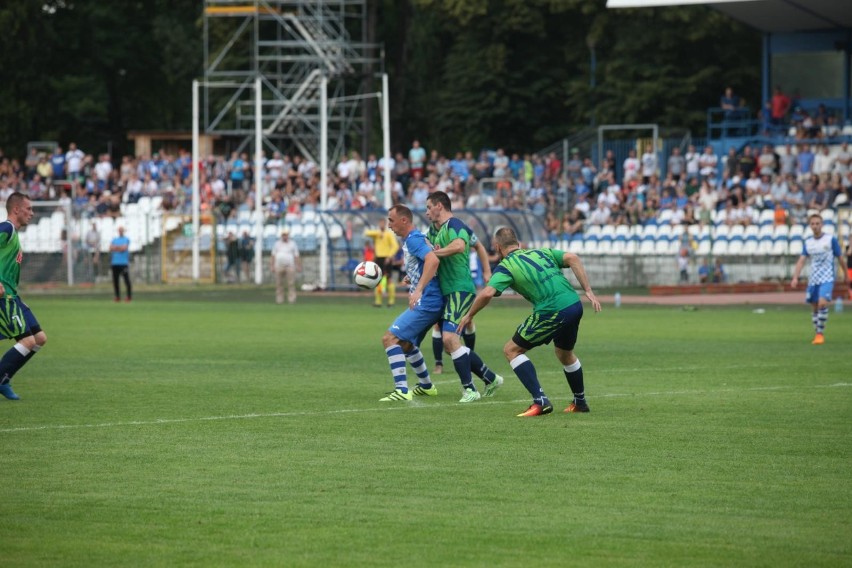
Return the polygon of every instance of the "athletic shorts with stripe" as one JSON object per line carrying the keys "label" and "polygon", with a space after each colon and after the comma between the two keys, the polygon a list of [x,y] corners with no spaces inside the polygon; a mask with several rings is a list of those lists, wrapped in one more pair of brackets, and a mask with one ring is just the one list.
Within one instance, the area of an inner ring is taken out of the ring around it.
{"label": "athletic shorts with stripe", "polygon": [[458,324],[461,319],[470,309],[475,298],[475,294],[468,292],[457,291],[444,296],[444,301],[442,321],[442,330],[445,332],[457,333]]}
{"label": "athletic shorts with stripe", "polygon": [[30,309],[18,296],[13,297],[6,297],[0,298],[0,336],[7,339],[13,339],[17,340],[28,335],[34,335],[42,330],[39,323]]}
{"label": "athletic shorts with stripe", "polygon": [[533,313],[518,327],[513,337],[514,343],[527,350],[553,341],[555,347],[569,351],[574,349],[578,334],[579,324],[583,314],[582,302],[578,302],[557,312],[545,313]]}

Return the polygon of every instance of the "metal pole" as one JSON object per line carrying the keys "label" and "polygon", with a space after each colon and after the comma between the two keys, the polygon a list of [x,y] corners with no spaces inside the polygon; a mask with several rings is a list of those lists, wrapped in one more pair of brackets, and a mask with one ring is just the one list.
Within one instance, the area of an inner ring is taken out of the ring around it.
{"label": "metal pole", "polygon": [[260,285],[263,281],[262,247],[263,243],[263,181],[262,140],[262,105],[261,78],[258,74],[255,80],[255,177],[255,233],[256,237],[255,246],[255,283]]}
{"label": "metal pole", "polygon": [[65,222],[65,239],[68,279],[68,286],[74,286],[74,257],[76,250],[74,246],[74,240],[72,232],[72,203],[70,200],[66,205],[64,212]]}
{"label": "metal pole", "polygon": [[390,147],[389,112],[389,98],[388,73],[382,73],[382,117],[383,139],[383,152],[385,156],[384,165],[384,206],[387,211],[392,206],[391,187],[391,173],[390,166],[391,152]]}
{"label": "metal pole", "polygon": [[193,232],[192,239],[192,278],[194,282],[198,282],[200,275],[200,256],[199,225],[200,196],[199,181],[200,141],[199,140],[199,80],[193,80],[192,87],[193,85],[192,103],[193,107],[192,130],[192,228]]}
{"label": "metal pole", "polygon": [[[320,110],[320,156],[321,198],[320,209],[323,213],[327,209],[328,201],[328,119],[327,109],[328,101],[327,90],[328,78],[324,73],[321,78],[321,86],[320,93],[321,97]],[[319,283],[320,289],[326,289],[328,281],[328,239],[327,231],[323,230],[320,236],[320,262]]]}

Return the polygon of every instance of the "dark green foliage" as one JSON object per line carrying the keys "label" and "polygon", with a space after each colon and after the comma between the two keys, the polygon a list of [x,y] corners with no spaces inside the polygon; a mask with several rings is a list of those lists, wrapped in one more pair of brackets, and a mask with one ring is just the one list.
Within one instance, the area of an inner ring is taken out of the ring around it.
{"label": "dark green foliage", "polygon": [[[406,150],[414,137],[444,153],[495,145],[518,151],[533,151],[590,124],[654,122],[668,127],[687,127],[700,134],[705,123],[705,108],[716,105],[723,88],[729,84],[755,108],[759,106],[760,34],[707,7],[694,7],[607,11],[603,0],[372,0],[368,12],[376,14],[375,41],[384,44],[391,85],[392,142],[395,150]],[[198,0],[140,0],[129,2],[19,0],[0,8],[0,101],[0,144],[8,155],[23,156],[25,142],[38,139],[75,140],[89,152],[104,151],[111,142],[115,154],[125,151],[127,130],[190,130],[190,83],[203,72],[202,2]],[[591,85],[590,45],[594,45],[597,61],[594,89]],[[211,35],[226,33],[211,26]]]}

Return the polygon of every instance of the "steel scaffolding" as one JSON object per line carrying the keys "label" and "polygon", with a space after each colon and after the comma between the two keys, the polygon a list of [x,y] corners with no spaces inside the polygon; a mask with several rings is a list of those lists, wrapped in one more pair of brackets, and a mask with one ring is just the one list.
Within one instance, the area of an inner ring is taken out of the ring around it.
{"label": "steel scaffolding", "polygon": [[205,0],[204,19],[204,72],[201,121],[204,132],[234,138],[237,152],[249,146],[255,134],[255,78],[260,76],[262,88],[261,119],[265,152],[297,150],[305,159],[320,163],[320,87],[324,75],[328,81],[328,130],[329,158],[332,162],[350,147],[360,148],[370,126],[365,118],[372,115],[366,105],[375,105],[375,74],[382,70],[381,46],[363,41],[367,31],[367,0]]}

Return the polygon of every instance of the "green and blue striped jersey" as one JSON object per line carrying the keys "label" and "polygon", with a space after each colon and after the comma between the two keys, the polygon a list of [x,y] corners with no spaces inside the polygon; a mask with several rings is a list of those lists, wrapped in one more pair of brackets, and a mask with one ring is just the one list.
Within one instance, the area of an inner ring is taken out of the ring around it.
{"label": "green and blue striped jersey", "polygon": [[580,297],[563,273],[563,251],[552,249],[517,249],[504,258],[495,269],[488,284],[500,293],[510,287],[532,303],[534,312],[539,313],[557,312],[580,301]]}
{"label": "green and blue striped jersey", "polygon": [[22,256],[22,249],[20,244],[18,232],[9,220],[0,223],[0,281],[5,289],[5,293],[6,297],[13,297],[17,296],[17,288],[20,278]]}
{"label": "green and blue striped jersey", "polygon": [[440,263],[437,274],[442,293],[445,296],[454,292],[465,292],[476,293],[476,288],[470,270],[470,248],[476,241],[472,230],[462,221],[456,217],[452,217],[436,229],[434,225],[430,225],[427,236],[430,243],[437,248],[444,248],[456,239],[460,238],[465,242],[464,254],[455,254],[448,257],[440,258]]}

